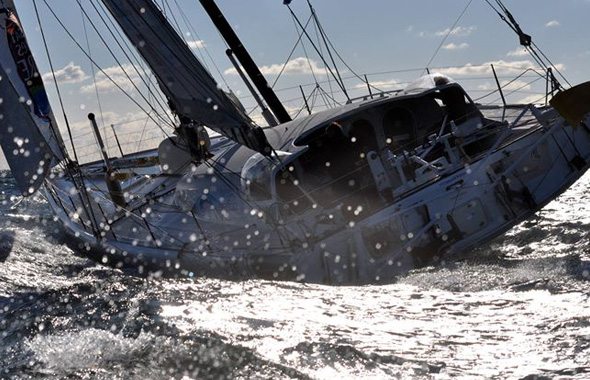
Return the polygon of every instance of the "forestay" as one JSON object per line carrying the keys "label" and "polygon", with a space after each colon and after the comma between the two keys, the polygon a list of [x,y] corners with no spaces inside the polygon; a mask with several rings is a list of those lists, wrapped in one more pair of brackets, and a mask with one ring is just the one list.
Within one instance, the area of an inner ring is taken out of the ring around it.
{"label": "forestay", "polygon": [[63,143],[51,110],[43,82],[29,48],[26,38],[18,20],[12,0],[0,0],[0,24],[3,29],[0,33],[0,101],[0,143],[13,174],[23,194],[28,195],[33,193],[41,184],[51,166],[64,159]]}
{"label": "forestay", "polygon": [[179,115],[203,124],[243,145],[266,155],[270,154],[271,148],[261,128],[255,125],[251,121],[228,97],[219,87],[208,71],[202,65],[155,4],[150,0],[102,0],[112,15],[154,73],[162,90],[168,98],[171,106]]}

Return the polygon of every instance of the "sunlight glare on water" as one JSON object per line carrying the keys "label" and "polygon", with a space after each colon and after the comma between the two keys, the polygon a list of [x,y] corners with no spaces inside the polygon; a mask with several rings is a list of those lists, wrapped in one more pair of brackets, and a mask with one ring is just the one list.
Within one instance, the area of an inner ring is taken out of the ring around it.
{"label": "sunlight glare on water", "polygon": [[[590,176],[585,177],[566,193],[547,206],[541,213],[466,257],[448,260],[437,266],[415,270],[387,286],[337,287],[253,280],[238,282],[210,279],[177,279],[148,277],[101,266],[65,246],[67,239],[41,199],[24,202],[14,211],[7,202],[0,207],[2,243],[11,249],[0,266],[0,379],[70,378],[75,379],[331,379],[337,378],[400,379],[587,379],[590,375],[590,306],[588,284],[590,277],[590,229],[588,189]],[[9,195],[13,188],[5,182],[3,190]]]}
{"label": "sunlight glare on water", "polygon": [[[546,290],[533,290],[526,292],[507,292],[499,289],[474,293],[458,293],[439,290],[426,290],[413,286],[401,284],[380,287],[342,288],[297,285],[281,286],[271,283],[249,282],[242,284],[233,284],[222,292],[223,296],[213,298],[208,302],[186,300],[182,305],[163,306],[161,316],[188,334],[204,329],[218,332],[230,337],[241,337],[239,343],[271,361],[283,363],[295,368],[310,368],[312,378],[327,379],[335,374],[325,369],[330,367],[342,375],[355,376],[361,371],[364,377],[382,378],[401,375],[410,370],[417,375],[433,375],[440,371],[436,377],[463,376],[487,378],[509,374],[523,378],[540,369],[553,372],[588,365],[588,358],[577,358],[576,348],[566,346],[583,339],[590,331],[588,325],[573,333],[566,328],[570,321],[577,321],[581,311],[589,307],[588,295],[578,292],[552,294]],[[191,284],[183,293],[191,294]],[[561,353],[557,358],[553,350]],[[299,352],[291,352],[293,347]]]}

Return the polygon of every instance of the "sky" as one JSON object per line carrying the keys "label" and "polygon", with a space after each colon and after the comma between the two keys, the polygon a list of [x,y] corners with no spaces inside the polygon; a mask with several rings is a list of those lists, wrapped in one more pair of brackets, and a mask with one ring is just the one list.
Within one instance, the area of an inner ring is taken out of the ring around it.
{"label": "sky", "polygon": [[[509,80],[528,68],[535,67],[531,58],[518,44],[518,38],[483,0],[311,0],[323,28],[336,52],[346,63],[335,60],[351,97],[367,95],[367,86],[353,75],[366,76],[372,85],[382,90],[401,88],[424,73],[425,67],[451,76],[467,89],[472,98],[477,99],[496,88],[489,64],[494,64],[506,92],[519,89],[520,93],[510,94],[510,102],[537,101],[546,84],[536,76],[531,74],[509,84]],[[157,145],[163,133],[133,101],[143,104],[142,97],[124,75],[121,65],[131,73],[129,63],[94,10],[92,4],[99,4],[99,0],[36,0],[38,9],[67,116],[81,162],[97,159],[98,155],[87,119],[88,112],[96,113],[111,154],[120,154],[111,130],[116,129],[124,153]],[[289,9],[279,0],[216,0],[219,6],[292,116],[304,114],[301,88],[317,111],[327,104],[346,100],[326,73],[325,65],[309,43],[294,48],[299,33]],[[572,86],[590,79],[588,64],[590,57],[590,0],[504,0],[524,30],[561,71]],[[234,90],[249,111],[255,105],[225,54],[225,45],[197,0],[158,0],[170,18],[174,17],[181,32],[195,53],[207,66],[222,88]],[[18,13],[41,73],[61,130],[68,141],[63,113],[60,107],[32,0],[16,0]],[[291,8],[303,24],[308,20],[310,13],[307,0],[292,0]],[[100,68],[96,67],[64,31],[50,11],[53,10],[79,44],[90,51],[90,55]],[[92,21],[117,57],[113,58],[91,25]],[[130,94],[126,96],[106,78],[105,72]],[[496,96],[481,99],[482,103],[499,101]],[[131,74],[145,96],[149,97],[136,76]],[[89,15],[91,22],[83,17],[79,3]],[[0,168],[6,168],[5,159],[0,155]],[[277,75],[286,63],[283,73],[277,81]],[[256,120],[261,119],[254,111],[251,116]],[[316,38],[315,29],[310,29],[311,35]]]}

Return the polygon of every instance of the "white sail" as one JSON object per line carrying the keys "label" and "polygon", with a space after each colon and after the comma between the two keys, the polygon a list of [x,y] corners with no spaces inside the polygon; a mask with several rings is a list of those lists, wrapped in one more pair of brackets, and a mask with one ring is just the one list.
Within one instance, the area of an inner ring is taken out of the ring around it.
{"label": "white sail", "polygon": [[[42,79],[30,50],[23,30],[18,19],[13,0],[0,0],[0,24],[2,28],[0,35],[0,63],[5,74],[2,76],[9,81],[16,92],[18,98],[28,110],[28,117],[34,123],[49,147],[55,160],[49,160],[46,165],[54,165],[63,160],[64,156],[62,149],[64,145],[51,109]],[[18,125],[13,126],[18,129]]]}
{"label": "white sail", "polygon": [[254,125],[251,121],[227,96],[219,87],[208,71],[203,66],[176,32],[157,7],[151,0],[102,0],[105,5],[156,76],[162,90],[168,98],[171,106],[179,115],[203,124],[243,145],[267,155],[270,154],[270,146],[261,128]]}

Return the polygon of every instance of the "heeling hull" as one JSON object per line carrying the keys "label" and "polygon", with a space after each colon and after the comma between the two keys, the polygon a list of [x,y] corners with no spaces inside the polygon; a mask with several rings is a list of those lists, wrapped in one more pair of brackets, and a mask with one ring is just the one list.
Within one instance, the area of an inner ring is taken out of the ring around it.
{"label": "heeling hull", "polygon": [[[78,223],[74,222],[63,212],[55,197],[48,196],[50,203],[69,232],[85,242],[86,249],[101,261],[117,265],[143,266],[148,269],[163,269],[187,275],[220,277],[237,279],[258,278],[333,284],[361,284],[390,282],[407,271],[468,250],[497,236],[540,209],[566,189],[587,170],[590,159],[590,131],[584,125],[575,129],[564,125],[560,117],[551,125],[530,127],[527,132],[493,152],[442,178],[437,178],[403,197],[398,201],[362,220],[352,220],[342,228],[332,228],[329,221],[317,219],[321,212],[335,213],[339,210],[318,210],[271,228],[267,216],[260,216],[256,213],[238,212],[219,222],[203,219],[198,224],[191,224],[192,215],[181,212],[166,212],[153,204],[149,217],[164,229],[169,228],[168,237],[183,244],[179,247],[168,243],[165,239],[151,239],[138,223],[134,222],[143,238],[130,243],[114,238],[108,233],[99,241]],[[121,223],[110,231],[116,235],[132,226]]]}

